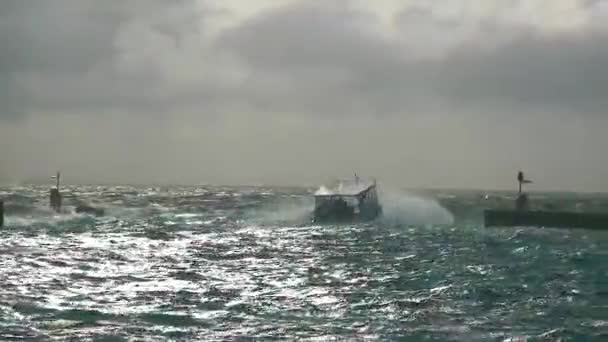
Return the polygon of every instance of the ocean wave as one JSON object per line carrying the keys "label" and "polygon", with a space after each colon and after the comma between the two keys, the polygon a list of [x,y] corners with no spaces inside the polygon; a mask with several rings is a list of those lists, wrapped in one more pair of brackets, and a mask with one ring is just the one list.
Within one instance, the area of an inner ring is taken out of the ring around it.
{"label": "ocean wave", "polygon": [[[311,340],[431,340],[502,341],[520,336],[535,340],[577,339],[600,340],[607,335],[605,286],[608,276],[601,266],[608,262],[608,236],[603,232],[533,229],[487,230],[466,216],[487,202],[485,193],[450,193],[439,196],[408,193],[380,194],[387,216],[372,223],[324,226],[310,224],[311,194],[305,189],[210,187],[72,187],[66,190],[80,200],[105,206],[105,217],[73,214],[56,215],[47,208],[47,190],[36,186],[2,190],[7,202],[6,226],[0,232],[0,339],[64,339],[219,340],[248,339]],[[598,206],[597,199],[580,199]],[[463,216],[450,210],[461,207]]]}

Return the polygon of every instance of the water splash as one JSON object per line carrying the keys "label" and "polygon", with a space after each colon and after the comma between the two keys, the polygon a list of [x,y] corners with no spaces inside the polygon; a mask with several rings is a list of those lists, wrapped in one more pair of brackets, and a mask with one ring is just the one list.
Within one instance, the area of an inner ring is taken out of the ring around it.
{"label": "water splash", "polygon": [[380,221],[385,224],[394,225],[448,225],[454,223],[454,217],[449,211],[441,206],[436,200],[422,197],[408,193],[386,189],[379,189],[379,198],[383,209],[383,213]]}
{"label": "water splash", "polygon": [[[454,218],[450,212],[439,204],[436,200],[394,190],[388,190],[379,188],[379,199],[383,208],[383,213],[379,220],[382,223],[390,225],[446,225],[453,224]],[[308,223],[314,208],[314,201],[313,196],[284,199],[278,202],[266,205],[261,208],[249,211],[246,216],[247,221],[265,224],[290,223]]]}
{"label": "water splash", "polygon": [[281,223],[300,224],[305,224],[310,222],[311,217],[314,207],[314,200],[311,195],[311,198],[302,197],[287,199],[278,202],[267,204],[260,208],[249,211],[245,216],[247,221],[263,224],[277,224]]}
{"label": "water splash", "polygon": [[327,195],[331,194],[331,191],[325,186],[321,186],[315,193],[315,195]]}

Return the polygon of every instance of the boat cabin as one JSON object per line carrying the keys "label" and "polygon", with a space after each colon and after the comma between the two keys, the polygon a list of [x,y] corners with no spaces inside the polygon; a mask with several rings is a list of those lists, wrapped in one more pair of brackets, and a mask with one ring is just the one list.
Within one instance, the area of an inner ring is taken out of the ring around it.
{"label": "boat cabin", "polygon": [[322,186],[315,194],[314,222],[348,222],[367,221],[375,219],[381,212],[381,207],[379,204],[375,181],[364,181],[355,176],[355,180],[338,181],[331,187]]}

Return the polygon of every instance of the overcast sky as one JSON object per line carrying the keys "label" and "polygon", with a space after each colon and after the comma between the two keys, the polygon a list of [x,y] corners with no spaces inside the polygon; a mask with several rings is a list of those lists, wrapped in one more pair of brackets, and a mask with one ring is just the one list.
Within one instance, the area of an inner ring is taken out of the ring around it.
{"label": "overcast sky", "polygon": [[406,187],[514,188],[516,172],[522,168],[535,182],[534,189],[608,190],[608,1],[596,0],[373,0],[173,0],[1,0],[0,11],[0,182],[16,182],[49,176],[59,168],[71,182],[269,184],[314,184],[336,176],[349,176],[354,172]]}

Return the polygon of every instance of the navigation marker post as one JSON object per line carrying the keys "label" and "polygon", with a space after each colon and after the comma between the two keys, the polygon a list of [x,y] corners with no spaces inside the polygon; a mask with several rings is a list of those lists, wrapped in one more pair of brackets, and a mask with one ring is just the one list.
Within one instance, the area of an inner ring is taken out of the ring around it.
{"label": "navigation marker post", "polygon": [[56,175],[57,176],[53,176],[50,178],[56,179],[56,186],[55,188],[51,188],[50,193],[50,206],[55,212],[60,213],[62,204],[62,200],[61,195],[59,190],[60,186],[60,172],[58,171]]}

